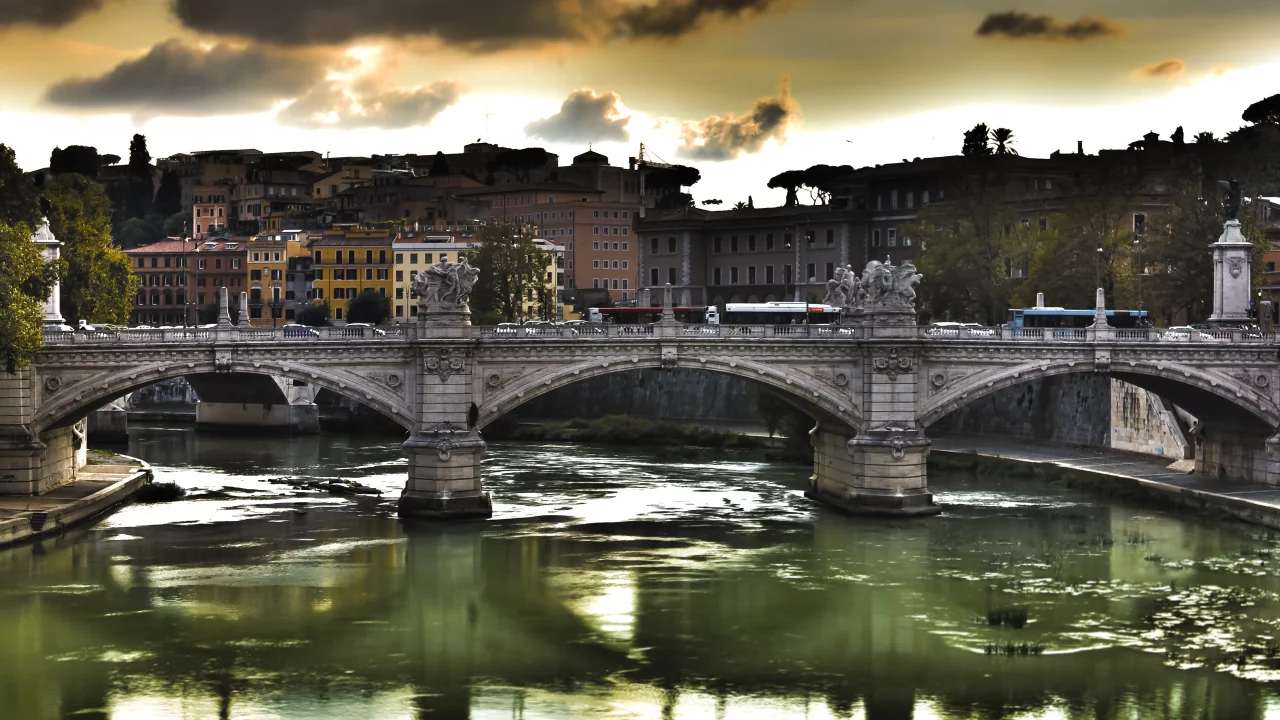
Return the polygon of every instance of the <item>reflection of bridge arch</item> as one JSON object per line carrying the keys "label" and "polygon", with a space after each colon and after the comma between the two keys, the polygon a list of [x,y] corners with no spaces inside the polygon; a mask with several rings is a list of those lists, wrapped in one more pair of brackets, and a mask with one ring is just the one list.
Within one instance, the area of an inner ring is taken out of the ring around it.
{"label": "reflection of bridge arch", "polygon": [[[192,375],[216,375],[224,377],[240,374],[275,376],[307,382],[368,406],[410,431],[416,427],[412,409],[403,399],[387,391],[385,382],[376,384],[354,372],[300,363],[267,360],[235,363],[233,371],[228,372],[217,367],[212,359],[189,362],[154,362],[79,381],[63,387],[55,376],[46,379],[40,390],[44,395],[33,425],[38,429],[56,428],[73,422],[114,400],[155,382]],[[409,379],[399,376],[398,387]]]}
{"label": "reflection of bridge arch", "polygon": [[[694,370],[727,374],[773,390],[789,402],[828,424],[855,430],[861,425],[861,415],[858,408],[847,396],[836,394],[833,389],[810,375],[753,361],[690,357],[690,353],[684,353],[678,358],[665,361],[655,355],[639,355],[611,360],[592,360],[549,369],[519,379],[485,396],[480,409],[479,429],[484,427],[528,401],[547,393],[593,378],[620,372],[660,368]],[[501,381],[501,373],[495,373],[479,380],[491,386]],[[846,387],[851,378],[844,374],[843,379]],[[832,381],[839,383],[841,376],[835,376]]]}
{"label": "reflection of bridge arch", "polygon": [[1076,373],[1100,372],[1166,398],[1202,420],[1238,420],[1243,412],[1269,430],[1280,426],[1280,409],[1267,394],[1271,381],[1268,373],[1258,373],[1248,382],[1219,371],[1211,372],[1178,363],[1128,361],[1100,370],[1092,363],[1066,362],[1047,363],[1035,362],[975,374],[962,379],[924,403],[919,413],[919,422],[924,428],[931,425],[952,411],[1001,390],[1039,379]]}

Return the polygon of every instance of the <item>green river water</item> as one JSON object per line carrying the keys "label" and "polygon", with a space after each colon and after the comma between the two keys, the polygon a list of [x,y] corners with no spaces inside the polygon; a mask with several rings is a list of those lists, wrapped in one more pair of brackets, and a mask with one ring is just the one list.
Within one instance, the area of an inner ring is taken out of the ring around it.
{"label": "green river water", "polygon": [[[200,435],[189,429],[134,429],[129,453],[151,461],[159,481],[176,481],[191,492],[182,502],[131,506],[61,537],[0,552],[0,719],[109,718],[113,720],[401,718],[757,718],[1280,719],[1280,538],[1260,528],[1088,496],[1034,481],[934,471],[930,483],[947,512],[938,518],[898,521],[845,517],[803,499],[809,469],[727,452],[545,444],[492,444],[485,464],[496,516],[486,523],[404,525],[393,514],[405,468],[398,442],[360,437],[246,438]],[[350,500],[266,483],[276,476],[350,477],[386,491],[383,498]]]}

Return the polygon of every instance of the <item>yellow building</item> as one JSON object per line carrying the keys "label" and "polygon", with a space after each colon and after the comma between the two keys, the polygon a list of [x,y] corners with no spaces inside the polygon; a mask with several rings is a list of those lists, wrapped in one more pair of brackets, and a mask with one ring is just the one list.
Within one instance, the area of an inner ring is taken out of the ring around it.
{"label": "yellow building", "polygon": [[333,320],[344,320],[348,301],[366,290],[371,289],[387,297],[394,296],[393,268],[394,264],[393,244],[398,235],[394,230],[374,229],[337,228],[326,233],[324,237],[311,241],[314,274],[313,293],[315,301],[329,303]]}
{"label": "yellow building", "polygon": [[284,311],[288,297],[287,275],[290,259],[309,256],[309,237],[305,231],[292,230],[255,236],[249,241],[247,249],[247,286],[249,294],[250,321],[253,326],[272,326],[287,319]]}

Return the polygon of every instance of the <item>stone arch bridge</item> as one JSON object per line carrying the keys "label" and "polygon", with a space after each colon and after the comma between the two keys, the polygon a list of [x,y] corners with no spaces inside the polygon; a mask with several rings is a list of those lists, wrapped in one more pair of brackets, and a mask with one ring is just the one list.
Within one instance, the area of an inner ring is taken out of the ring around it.
{"label": "stone arch bridge", "polygon": [[235,328],[229,322],[204,330],[129,330],[107,333],[51,333],[33,365],[14,375],[0,375],[0,493],[40,493],[68,480],[75,467],[63,462],[74,423],[99,406],[152,382],[176,376],[217,375],[225,382],[243,376],[266,375],[303,380],[368,405],[405,427],[409,473],[400,502],[401,515],[447,518],[487,517],[492,511],[481,473],[484,426],[535,396],[591,377],[639,368],[693,368],[733,375],[764,385],[812,415],[816,422],[811,436],[816,455],[809,496],[851,512],[923,516],[938,512],[927,484],[928,427],[949,412],[999,389],[1038,378],[1071,373],[1102,373],[1158,393],[1201,418],[1207,438],[1230,444],[1231,475],[1280,485],[1280,363],[1272,339],[1223,331],[1176,339],[1154,330],[965,330],[941,336],[917,325],[869,317],[841,326],[686,326],[668,319],[652,326],[478,328],[447,312],[385,335],[371,330],[321,328],[318,335],[291,330]]}

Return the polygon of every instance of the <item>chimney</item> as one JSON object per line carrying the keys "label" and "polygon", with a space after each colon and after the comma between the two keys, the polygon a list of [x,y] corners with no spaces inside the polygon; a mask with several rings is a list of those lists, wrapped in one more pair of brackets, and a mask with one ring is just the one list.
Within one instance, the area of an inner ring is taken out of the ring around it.
{"label": "chimney", "polygon": [[1043,292],[1039,292],[1036,296],[1036,308],[1045,308],[1045,297]]}

